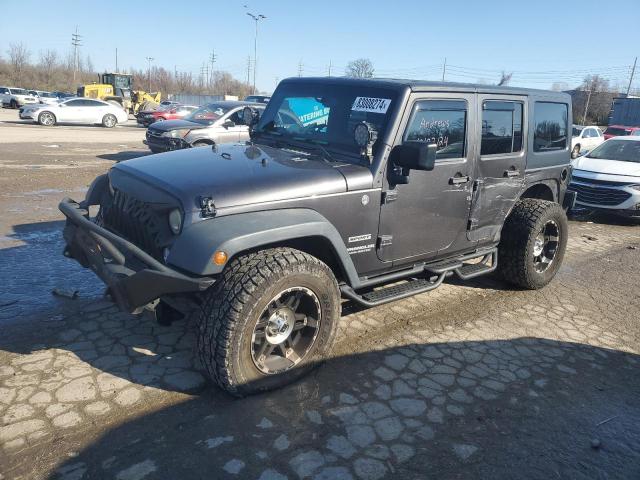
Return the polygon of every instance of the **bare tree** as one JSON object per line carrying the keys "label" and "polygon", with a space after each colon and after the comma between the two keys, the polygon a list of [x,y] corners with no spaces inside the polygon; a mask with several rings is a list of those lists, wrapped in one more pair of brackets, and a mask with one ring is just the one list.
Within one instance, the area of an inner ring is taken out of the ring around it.
{"label": "bare tree", "polygon": [[372,62],[367,58],[361,58],[349,62],[346,69],[345,73],[347,77],[364,78],[372,78],[374,75],[374,68]]}
{"label": "bare tree", "polygon": [[513,75],[513,73],[507,73],[504,71],[502,71],[500,80],[499,81],[497,85],[500,86],[507,86],[509,83]]}
{"label": "bare tree", "polygon": [[44,82],[48,89],[51,84],[54,71],[58,65],[58,53],[54,50],[48,49],[44,51],[41,50],[39,55],[40,57],[39,64],[43,72]]}
{"label": "bare tree", "polygon": [[11,43],[7,51],[12,72],[12,79],[18,86],[21,82],[25,68],[28,64],[30,53],[24,44],[20,42],[21,43]]}
{"label": "bare tree", "polygon": [[587,75],[584,79],[582,85],[578,88],[581,90],[595,92],[604,92],[609,91],[609,80],[596,74],[594,75]]}
{"label": "bare tree", "polygon": [[93,64],[90,56],[88,54],[86,57],[85,68],[86,72],[92,74],[94,74],[95,73]]}

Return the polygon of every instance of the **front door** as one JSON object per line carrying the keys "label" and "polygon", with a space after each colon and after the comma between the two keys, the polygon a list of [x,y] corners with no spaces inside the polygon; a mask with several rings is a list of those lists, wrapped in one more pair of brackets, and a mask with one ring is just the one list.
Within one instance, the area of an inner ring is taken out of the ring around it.
{"label": "front door", "polygon": [[478,96],[477,113],[479,119],[477,136],[480,140],[479,158],[477,162],[476,179],[473,188],[473,197],[468,234],[469,241],[484,241],[491,242],[497,240],[506,217],[517,199],[524,184],[526,157],[525,153],[527,106],[526,97],[507,95],[497,95],[483,94]]}
{"label": "front door", "polygon": [[435,167],[432,171],[411,170],[406,184],[394,184],[393,166],[389,165],[383,203],[381,207],[377,256],[383,261],[392,261],[398,265],[434,257],[440,252],[448,249],[461,237],[466,240],[466,232],[473,181],[473,151],[472,134],[468,127],[474,124],[475,110],[475,99],[473,94],[415,94],[402,121],[396,145],[408,141],[418,141],[438,145]]}

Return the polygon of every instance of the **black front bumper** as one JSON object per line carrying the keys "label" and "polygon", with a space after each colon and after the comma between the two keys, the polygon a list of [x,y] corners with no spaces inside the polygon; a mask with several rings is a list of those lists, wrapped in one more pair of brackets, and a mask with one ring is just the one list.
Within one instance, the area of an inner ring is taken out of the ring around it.
{"label": "black front bumper", "polygon": [[146,145],[151,149],[155,151],[170,151],[182,149],[190,148],[190,144],[181,138],[163,137],[159,137],[151,135],[147,135],[145,140],[142,141]]}
{"label": "black front bumper", "polygon": [[89,213],[83,204],[79,204],[66,197],[58,206],[67,219],[63,234],[66,244],[64,255],[76,259],[83,267],[92,269],[107,286],[110,294],[119,307],[128,312],[139,313],[144,307],[162,296],[172,294],[204,291],[214,283],[214,279],[207,277],[190,277],[170,268],[149,255],[132,243],[98,225],[89,219]]}

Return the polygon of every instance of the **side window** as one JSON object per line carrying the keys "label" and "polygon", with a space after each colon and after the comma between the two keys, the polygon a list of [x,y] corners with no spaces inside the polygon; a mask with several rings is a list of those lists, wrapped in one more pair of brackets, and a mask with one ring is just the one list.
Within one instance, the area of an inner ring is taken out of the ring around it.
{"label": "side window", "polygon": [[522,142],[523,104],[519,102],[501,101],[486,101],[483,103],[482,120],[482,128],[481,155],[488,155],[509,154],[522,151]]}
{"label": "side window", "polygon": [[404,141],[412,141],[423,142],[437,145],[437,159],[461,158],[465,156],[465,146],[467,111],[467,102],[463,100],[425,100],[417,103],[415,107],[404,137]]}
{"label": "side window", "polygon": [[65,103],[67,104],[65,105],[75,107],[83,106],[83,100],[72,100]]}
{"label": "side window", "polygon": [[6,94],[8,93],[8,89],[4,87],[0,87],[0,94]]}
{"label": "side window", "polygon": [[534,113],[534,152],[541,152],[561,150],[567,148],[568,114],[567,104],[546,102],[535,102]]}

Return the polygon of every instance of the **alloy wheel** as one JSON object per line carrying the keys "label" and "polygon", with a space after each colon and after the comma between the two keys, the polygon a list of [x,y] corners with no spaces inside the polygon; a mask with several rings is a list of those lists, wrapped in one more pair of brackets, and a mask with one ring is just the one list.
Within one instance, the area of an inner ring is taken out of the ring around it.
{"label": "alloy wheel", "polygon": [[535,270],[540,273],[546,271],[553,262],[557,253],[560,237],[560,231],[558,226],[555,221],[549,220],[544,225],[535,238],[533,248],[533,261]]}
{"label": "alloy wheel", "polygon": [[308,288],[302,287],[293,287],[278,294],[270,301],[258,319],[252,335],[251,351],[252,359],[255,365],[263,374],[275,374],[283,372],[296,366],[306,357],[314,344],[318,334],[321,320],[321,312],[320,303],[316,294]]}

